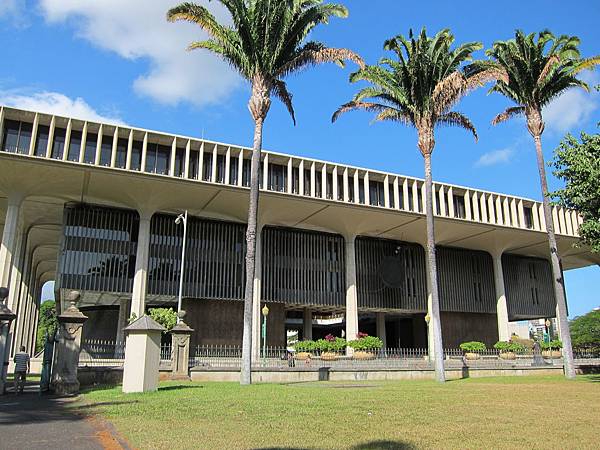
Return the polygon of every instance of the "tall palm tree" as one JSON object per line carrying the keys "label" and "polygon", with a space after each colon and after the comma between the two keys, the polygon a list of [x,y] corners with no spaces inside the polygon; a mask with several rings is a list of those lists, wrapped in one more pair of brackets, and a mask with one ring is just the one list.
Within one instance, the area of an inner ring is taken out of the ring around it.
{"label": "tall palm tree", "polygon": [[495,117],[491,123],[496,125],[518,116],[525,116],[528,130],[535,142],[537,160],[543,198],[543,207],[548,237],[554,283],[554,291],[557,303],[559,326],[563,343],[563,355],[565,363],[565,374],[567,378],[575,378],[575,373],[568,320],[563,278],[551,211],[541,139],[544,128],[542,109],[558,96],[570,88],[577,86],[589,91],[587,84],[575,77],[580,71],[594,66],[600,63],[600,57],[582,59],[578,48],[580,41],[577,37],[564,35],[557,37],[547,30],[538,33],[537,40],[535,33],[525,35],[522,30],[517,30],[514,39],[495,42],[492,48],[486,52],[508,75],[508,79],[498,81],[489,91],[501,93],[516,104]]}
{"label": "tall palm tree", "polygon": [[355,82],[363,80],[370,84],[355,95],[352,101],[341,106],[332,117],[335,122],[341,114],[358,109],[375,112],[375,121],[393,121],[416,128],[418,135],[418,147],[424,159],[425,167],[428,278],[430,298],[429,313],[433,338],[433,350],[436,374],[436,379],[441,382],[445,381],[439,305],[434,227],[433,194],[431,159],[435,144],[435,128],[441,125],[458,126],[472,133],[477,141],[477,133],[471,121],[464,115],[450,109],[469,91],[502,75],[495,67],[480,61],[465,65],[465,61],[470,61],[474,52],[483,48],[480,42],[465,43],[452,49],[454,37],[447,28],[429,38],[424,27],[416,38],[410,30],[408,39],[400,35],[385,42],[383,49],[393,51],[398,59],[383,58],[378,65],[364,67],[351,75],[350,81]]}
{"label": "tall palm tree", "polygon": [[320,24],[327,24],[332,16],[344,18],[348,16],[348,10],[342,5],[325,3],[321,0],[217,0],[230,12],[232,25],[221,24],[204,6],[192,3],[182,3],[167,12],[167,21],[186,21],[196,24],[209,35],[209,39],[191,43],[188,49],[205,49],[218,55],[251,84],[251,95],[248,106],[255,125],[251,169],[250,194],[246,240],[247,244],[242,355],[241,384],[251,384],[252,309],[254,280],[259,187],[259,172],[261,157],[263,125],[271,105],[271,96],[279,98],[287,108],[295,125],[295,117],[291,95],[284,80],[288,75],[321,63],[333,62],[343,65],[344,60],[351,60],[362,66],[362,59],[351,50],[329,48],[319,42],[305,40],[309,33]]}

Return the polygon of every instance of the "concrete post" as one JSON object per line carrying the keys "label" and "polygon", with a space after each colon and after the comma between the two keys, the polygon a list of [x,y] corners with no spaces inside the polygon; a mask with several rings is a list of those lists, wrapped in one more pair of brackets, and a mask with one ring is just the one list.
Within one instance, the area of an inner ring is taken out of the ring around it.
{"label": "concrete post", "polygon": [[308,308],[304,308],[303,313],[303,339],[306,340],[312,340],[312,311]]}
{"label": "concrete post", "polygon": [[120,304],[117,329],[116,338],[116,343],[124,343],[124,329],[128,323],[128,319],[130,316],[130,300],[127,298],[123,298],[119,300]]}
{"label": "concrete post", "polygon": [[494,269],[495,286],[497,302],[497,317],[499,341],[509,341],[510,339],[509,324],[506,295],[503,275],[502,260],[502,252],[493,255]]}
{"label": "concrete post", "polygon": [[[356,277],[355,246],[355,236],[349,236],[345,238],[346,246],[345,258],[346,292],[346,312],[345,316],[346,322],[346,340],[355,340],[359,331],[358,324],[358,311],[357,300]],[[351,350],[349,347],[349,353]]]}
{"label": "concrete post", "polygon": [[144,315],[125,328],[126,338],[126,344],[122,391],[126,393],[145,392],[156,391],[158,387],[159,375],[161,333],[166,329],[146,315]]}
{"label": "concrete post", "polygon": [[9,344],[9,331],[11,323],[17,316],[5,305],[4,301],[9,294],[8,289],[2,287],[0,290],[0,361],[2,364],[0,367],[0,396],[5,393],[6,378],[8,366],[8,357],[10,345]]}
{"label": "concrete post", "polygon": [[147,212],[140,212],[140,217],[138,238],[134,279],[131,306],[131,315],[139,318],[143,316],[145,312],[145,305],[147,286],[147,278],[149,254],[150,234],[150,226],[152,214]]}
{"label": "concrete post", "polygon": [[171,329],[172,341],[172,371],[171,378],[177,380],[189,380],[189,365],[190,343],[190,337],[194,330],[189,327],[183,320],[184,314],[180,314],[181,320]]}
{"label": "concrete post", "polygon": [[58,338],[55,348],[55,357],[53,366],[52,385],[52,389],[56,394],[63,395],[72,395],[78,393],[80,385],[77,376],[77,372],[81,347],[81,340],[83,323],[87,320],[86,316],[80,312],[75,303],[79,298],[79,292],[74,292],[70,294],[71,305],[62,314],[58,316],[59,327]]}
{"label": "concrete post", "polygon": [[386,348],[387,346],[386,332],[385,313],[379,311],[376,315],[376,323],[377,335],[383,342],[383,348]]}

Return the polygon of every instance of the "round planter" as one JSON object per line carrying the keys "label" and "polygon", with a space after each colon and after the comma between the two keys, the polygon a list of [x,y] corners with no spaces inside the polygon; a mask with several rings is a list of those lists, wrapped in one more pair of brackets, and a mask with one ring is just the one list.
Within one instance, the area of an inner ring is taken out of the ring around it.
{"label": "round planter", "polygon": [[321,355],[321,360],[326,361],[332,361],[337,360],[338,356],[337,353],[329,352],[323,352]]}
{"label": "round planter", "polygon": [[466,352],[465,354],[465,358],[468,360],[476,360],[480,359],[481,355],[477,353],[470,352]]}
{"label": "round planter", "polygon": [[298,360],[307,360],[312,358],[312,354],[308,352],[299,352],[295,354],[295,359]]}
{"label": "round planter", "polygon": [[545,358],[558,359],[562,357],[562,352],[559,350],[546,350],[542,351],[542,356]]}
{"label": "round planter", "polygon": [[500,356],[501,359],[506,360],[515,360],[516,358],[516,354],[513,352],[505,351],[507,352],[501,352],[499,356]]}
{"label": "round planter", "polygon": [[355,351],[352,356],[354,360],[372,360],[376,358],[376,354],[366,351]]}

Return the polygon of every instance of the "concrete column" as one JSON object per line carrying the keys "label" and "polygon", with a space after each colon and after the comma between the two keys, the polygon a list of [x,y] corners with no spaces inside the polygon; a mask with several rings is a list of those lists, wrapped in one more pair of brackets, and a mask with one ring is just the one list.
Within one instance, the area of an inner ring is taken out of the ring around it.
{"label": "concrete column", "polygon": [[127,335],[126,340],[125,356],[122,391],[125,393],[144,392],[156,391],[158,387],[160,358],[161,334],[165,329],[151,318],[145,315],[136,320],[125,329]]}
{"label": "concrete column", "polygon": [[120,301],[120,305],[119,312],[117,329],[116,338],[116,342],[120,343],[124,343],[124,329],[128,324],[128,319],[130,316],[130,299],[126,298],[122,298]]}
{"label": "concrete column", "polygon": [[80,385],[77,376],[83,323],[87,320],[86,316],[80,312],[75,303],[79,298],[79,292],[74,292],[70,294],[71,305],[62,314],[58,316],[59,328],[58,338],[55,348],[55,355],[52,378],[52,389],[56,394],[63,395],[70,395],[78,393]]}
{"label": "concrete column", "polygon": [[182,320],[173,327],[171,331],[172,339],[172,361],[171,363],[172,379],[183,380],[189,380],[189,364],[190,342],[190,337],[194,330],[189,327],[182,319]]}
{"label": "concrete column", "polygon": [[[7,210],[5,218],[2,239],[0,246],[0,287],[8,287],[10,283],[10,276],[14,263],[13,259],[16,255],[18,239],[18,232],[21,208],[23,198],[21,195],[9,194],[8,199]],[[15,298],[15,293],[9,293],[8,306],[11,310],[13,306],[11,299]]]}
{"label": "concrete column", "polygon": [[5,300],[9,293],[5,287],[0,287],[0,396],[5,393],[5,383],[8,365],[8,356],[10,347],[9,334],[11,323],[17,316],[5,305]]}
{"label": "concrete column", "polygon": [[138,238],[134,279],[131,306],[131,315],[135,314],[136,318],[140,318],[145,313],[145,305],[147,286],[147,278],[149,255],[150,233],[150,225],[152,213],[140,211],[140,217]]}
{"label": "concrete column", "polygon": [[386,332],[385,313],[379,311],[376,315],[376,323],[377,335],[383,342],[383,348],[387,348]]}
{"label": "concrete column", "polygon": [[259,361],[260,357],[261,343],[261,310],[262,266],[262,235],[263,225],[259,224],[257,227],[256,246],[255,261],[255,272],[253,293],[252,338],[252,361]]}
{"label": "concrete column", "polygon": [[503,276],[502,259],[502,253],[500,252],[497,254],[493,255],[494,270],[495,286],[497,302],[497,316],[499,341],[506,341],[510,340],[509,324],[506,295]]}
{"label": "concrete column", "polygon": [[306,340],[311,340],[313,339],[312,334],[312,311],[308,308],[304,308],[303,315],[303,339]]}
{"label": "concrete column", "polygon": [[346,324],[346,340],[355,340],[359,331],[358,326],[358,312],[357,299],[356,276],[355,247],[355,236],[348,236],[345,238],[346,248],[345,256],[346,294],[346,312],[345,316]]}

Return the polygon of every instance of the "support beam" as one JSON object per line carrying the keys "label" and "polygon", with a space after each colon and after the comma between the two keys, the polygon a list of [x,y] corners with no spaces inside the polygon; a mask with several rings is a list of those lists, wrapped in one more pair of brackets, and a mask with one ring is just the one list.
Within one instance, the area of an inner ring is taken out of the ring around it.
{"label": "support beam", "polygon": [[131,306],[131,315],[135,314],[137,318],[141,317],[145,311],[145,305],[147,289],[147,278],[149,254],[150,234],[150,225],[152,213],[148,211],[140,211],[140,217],[135,270]]}
{"label": "support beam", "polygon": [[345,266],[346,284],[346,312],[345,316],[346,324],[346,340],[355,340],[359,331],[358,326],[358,311],[357,298],[356,275],[355,244],[355,236],[345,236],[346,251],[345,254],[346,262]]}
{"label": "support beam", "polygon": [[386,348],[387,346],[386,332],[385,313],[379,311],[376,315],[376,325],[377,335],[383,342],[383,348]]}
{"label": "support beam", "polygon": [[303,339],[306,340],[311,340],[313,339],[312,334],[312,312],[313,311],[308,308],[304,308],[303,313]]}
{"label": "support beam", "polygon": [[499,252],[493,255],[494,270],[495,286],[497,302],[497,316],[499,341],[506,341],[510,340],[509,324],[506,295],[504,283],[502,263],[502,252]]}
{"label": "support beam", "polygon": [[[14,263],[13,259],[17,256],[18,231],[21,214],[21,207],[23,196],[16,194],[8,194],[7,209],[4,224],[2,238],[0,245],[0,287],[9,287],[11,274]],[[10,293],[7,306],[12,310],[14,306],[13,304],[16,297],[16,293]]]}

